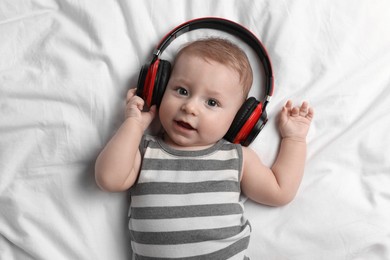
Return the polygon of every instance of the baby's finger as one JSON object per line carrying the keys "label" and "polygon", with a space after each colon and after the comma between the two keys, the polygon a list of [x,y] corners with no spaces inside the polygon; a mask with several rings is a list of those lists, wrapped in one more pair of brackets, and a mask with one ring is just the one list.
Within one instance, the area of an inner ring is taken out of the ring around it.
{"label": "baby's finger", "polygon": [[291,110],[291,116],[295,117],[299,115],[300,113],[300,109],[297,107],[293,107]]}
{"label": "baby's finger", "polygon": [[313,108],[309,107],[308,112],[306,116],[306,118],[309,118],[307,119],[312,120],[314,115],[314,111]]}
{"label": "baby's finger", "polygon": [[128,103],[131,98],[136,95],[136,88],[131,88],[133,89],[128,90],[126,98],[126,103]]}
{"label": "baby's finger", "polygon": [[299,110],[299,112],[300,116],[301,116],[305,117],[307,115],[308,111],[308,102],[304,101],[301,106]]}
{"label": "baby's finger", "polygon": [[137,96],[132,96],[131,98],[127,100],[126,105],[127,108],[130,108],[135,106],[136,107],[140,110],[142,110],[144,106],[144,102],[145,103],[143,99]]}
{"label": "baby's finger", "polygon": [[156,114],[156,105],[155,105],[151,106],[151,107],[149,111],[144,113],[145,124],[148,125],[152,122]]}
{"label": "baby's finger", "polygon": [[290,111],[292,107],[292,101],[290,100],[288,100],[285,105],[285,107],[286,107],[288,111]]}

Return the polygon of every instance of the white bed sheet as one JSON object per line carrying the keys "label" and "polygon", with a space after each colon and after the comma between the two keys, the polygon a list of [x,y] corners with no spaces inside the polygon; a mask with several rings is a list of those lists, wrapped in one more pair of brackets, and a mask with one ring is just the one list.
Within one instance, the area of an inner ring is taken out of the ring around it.
{"label": "white bed sheet", "polygon": [[[250,259],[390,259],[390,139],[387,132],[390,127],[389,105],[390,101],[390,2],[385,0],[296,0],[292,1],[250,0],[137,1],[127,0],[98,1],[44,0],[1,0],[0,8],[0,259],[129,259],[129,240],[127,232],[127,193],[106,193],[99,190],[94,181],[94,163],[98,153],[122,122],[125,93],[130,86],[135,86],[140,67],[149,60],[152,49],[165,34],[175,26],[190,19],[206,16],[218,16],[233,20],[252,30],[266,46],[272,61],[275,75],[275,92],[268,109],[270,121],[252,145],[266,164],[270,166],[275,158],[280,140],[276,125],[278,111],[288,98],[297,103],[307,99],[315,109],[315,118],[308,136],[308,152],[306,172],[297,197],[291,204],[278,208],[267,207],[248,201],[244,204],[253,229],[249,250]],[[255,84],[252,95],[259,96],[260,73],[256,73]],[[162,57],[170,59],[177,48],[173,43]],[[200,36],[190,34],[183,36],[182,41]],[[203,29],[199,35],[218,33]],[[254,60],[251,64],[259,71]]]}

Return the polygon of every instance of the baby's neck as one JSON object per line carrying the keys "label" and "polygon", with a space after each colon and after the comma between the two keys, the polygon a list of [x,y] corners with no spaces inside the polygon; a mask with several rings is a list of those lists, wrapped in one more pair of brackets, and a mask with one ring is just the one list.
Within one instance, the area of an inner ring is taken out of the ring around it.
{"label": "baby's neck", "polygon": [[216,144],[214,143],[205,145],[201,145],[197,146],[196,145],[192,146],[184,146],[176,143],[171,140],[167,135],[164,134],[163,133],[161,138],[167,146],[171,147],[172,149],[184,151],[198,151],[206,149],[211,147]]}

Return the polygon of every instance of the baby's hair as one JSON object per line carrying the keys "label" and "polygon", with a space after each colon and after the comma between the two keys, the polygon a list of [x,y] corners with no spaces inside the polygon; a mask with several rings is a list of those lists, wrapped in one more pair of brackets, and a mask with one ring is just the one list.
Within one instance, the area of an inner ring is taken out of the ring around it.
{"label": "baby's hair", "polygon": [[240,78],[240,82],[243,87],[243,92],[245,99],[248,95],[253,81],[253,76],[251,67],[247,56],[243,50],[235,44],[228,40],[220,38],[211,37],[207,38],[198,40],[189,43],[185,45],[179,51],[175,58],[176,61],[183,53],[188,53],[197,55],[206,60],[212,60],[227,66],[231,68],[238,73]]}

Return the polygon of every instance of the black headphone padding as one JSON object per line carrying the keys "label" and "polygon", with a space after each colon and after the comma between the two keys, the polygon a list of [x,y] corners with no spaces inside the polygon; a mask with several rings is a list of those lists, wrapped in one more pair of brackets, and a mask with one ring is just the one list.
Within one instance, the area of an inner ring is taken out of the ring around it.
{"label": "black headphone padding", "polygon": [[231,126],[228,131],[225,135],[225,139],[231,142],[234,142],[234,140],[238,133],[249,118],[259,103],[254,97],[249,97],[240,108],[232,122]]}
{"label": "black headphone padding", "polygon": [[148,71],[149,67],[149,63],[148,65],[143,65],[141,68],[140,73],[138,79],[136,93],[137,96],[143,97],[144,85]]}
{"label": "black headphone padding", "polygon": [[157,72],[154,86],[153,97],[152,103],[159,107],[167,85],[170,77],[171,71],[171,65],[169,61],[164,60],[160,60],[158,70]]}

